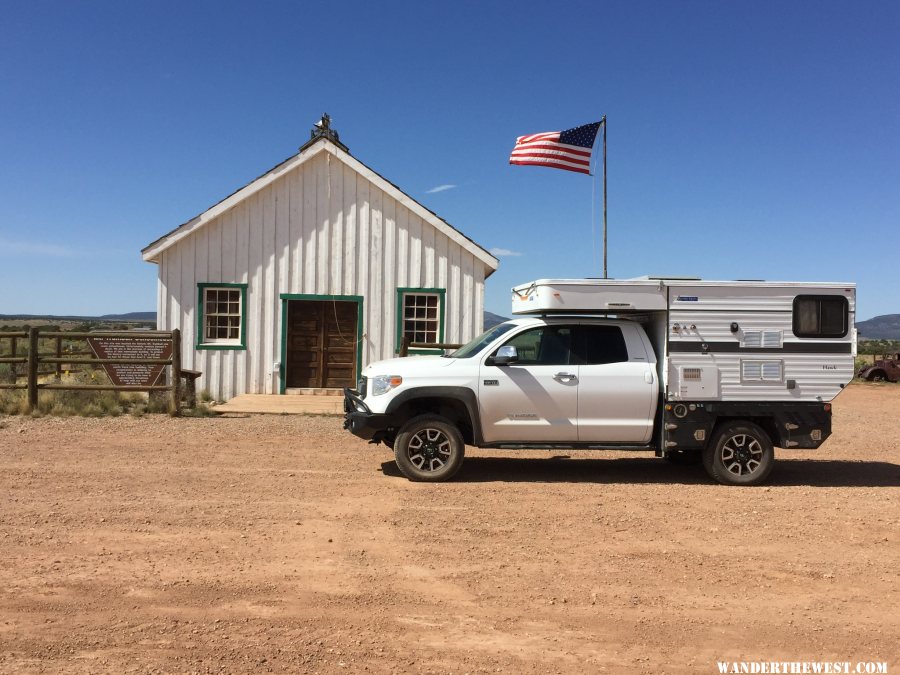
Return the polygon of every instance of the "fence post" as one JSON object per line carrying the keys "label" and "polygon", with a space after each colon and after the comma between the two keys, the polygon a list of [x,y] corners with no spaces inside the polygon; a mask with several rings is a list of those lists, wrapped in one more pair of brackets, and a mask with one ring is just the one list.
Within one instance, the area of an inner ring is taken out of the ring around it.
{"label": "fence post", "polygon": [[[56,357],[59,359],[62,355],[62,338],[57,336],[56,341]],[[59,362],[57,362],[56,367],[56,378],[60,381],[62,374],[62,364]]]}
{"label": "fence post", "polygon": [[181,347],[180,330],[176,328],[172,332],[172,364],[171,368],[172,380],[172,388],[170,406],[170,415],[175,416],[179,416],[180,412],[181,386]]}
{"label": "fence post", "polygon": [[[11,384],[15,384],[17,380],[18,370],[18,363],[11,363],[10,365],[9,380]],[[12,336],[11,341],[11,357],[17,357],[18,355],[17,350],[18,344],[17,342],[18,338]]]}
{"label": "fence post", "polygon": [[399,357],[408,357],[408,352],[410,340],[408,336],[403,335],[400,342]]}
{"label": "fence post", "polygon": [[38,347],[39,329],[33,326],[29,328],[29,347],[27,367],[27,385],[28,413],[34,412],[38,405]]}

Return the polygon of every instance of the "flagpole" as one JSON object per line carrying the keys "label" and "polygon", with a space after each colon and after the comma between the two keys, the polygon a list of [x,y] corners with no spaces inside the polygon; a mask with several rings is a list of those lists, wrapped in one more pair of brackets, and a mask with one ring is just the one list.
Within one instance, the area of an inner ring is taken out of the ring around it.
{"label": "flagpole", "polygon": [[603,278],[608,279],[607,268],[607,133],[606,114],[601,119],[603,130]]}

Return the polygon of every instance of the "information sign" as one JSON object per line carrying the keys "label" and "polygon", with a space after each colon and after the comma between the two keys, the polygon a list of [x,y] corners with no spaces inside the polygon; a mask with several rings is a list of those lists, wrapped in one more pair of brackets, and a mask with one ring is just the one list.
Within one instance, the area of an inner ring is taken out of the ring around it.
{"label": "information sign", "polygon": [[[141,359],[162,360],[171,358],[172,350],[172,342],[170,338],[156,337],[105,337],[99,336],[86,338],[97,359]],[[153,386],[159,378],[165,365],[161,364],[101,364],[112,382],[118,386]]]}

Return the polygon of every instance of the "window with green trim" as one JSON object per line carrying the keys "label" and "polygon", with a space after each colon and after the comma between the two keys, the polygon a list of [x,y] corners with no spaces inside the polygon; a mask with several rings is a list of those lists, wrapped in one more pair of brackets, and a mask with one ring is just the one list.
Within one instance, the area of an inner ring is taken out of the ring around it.
{"label": "window with green trim", "polygon": [[198,348],[245,349],[246,284],[199,284]]}
{"label": "window with green trim", "polygon": [[[403,337],[407,337],[410,343],[442,343],[444,339],[444,305],[445,289],[429,289],[401,288],[396,291],[398,296],[397,307],[398,326],[397,335],[397,350]],[[410,353],[427,353],[441,350],[429,350],[413,349]]]}

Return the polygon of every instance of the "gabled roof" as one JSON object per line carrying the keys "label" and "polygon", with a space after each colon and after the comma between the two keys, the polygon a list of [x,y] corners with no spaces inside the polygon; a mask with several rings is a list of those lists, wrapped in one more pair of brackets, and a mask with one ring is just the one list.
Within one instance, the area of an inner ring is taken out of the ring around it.
{"label": "gabled roof", "polygon": [[342,148],[323,136],[304,146],[299,153],[284,161],[200,214],[194,217],[142,249],[143,261],[158,263],[160,254],[181,240],[187,237],[249,197],[263,189],[291,171],[323,152],[328,153],[342,161],[383,191],[470,253],[485,265],[485,278],[496,270],[500,261],[486,250],[370,168],[355,158]]}

